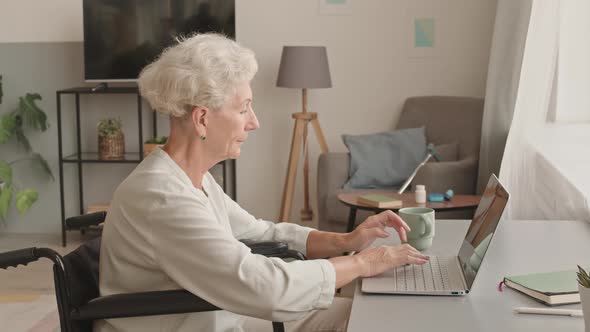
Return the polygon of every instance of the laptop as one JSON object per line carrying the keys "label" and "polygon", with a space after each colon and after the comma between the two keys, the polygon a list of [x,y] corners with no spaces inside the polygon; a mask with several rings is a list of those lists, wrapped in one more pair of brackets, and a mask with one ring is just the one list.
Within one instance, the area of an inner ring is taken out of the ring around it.
{"label": "laptop", "polygon": [[458,254],[454,256],[431,256],[428,262],[422,265],[408,265],[395,268],[377,276],[363,279],[361,290],[365,293],[427,295],[461,296],[469,293],[486,253],[509,197],[508,193],[494,174],[492,174],[475,213]]}

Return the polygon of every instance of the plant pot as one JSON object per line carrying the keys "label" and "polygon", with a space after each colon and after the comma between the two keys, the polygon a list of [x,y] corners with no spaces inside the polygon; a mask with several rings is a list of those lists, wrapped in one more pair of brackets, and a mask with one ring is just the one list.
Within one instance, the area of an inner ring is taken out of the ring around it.
{"label": "plant pot", "polygon": [[158,147],[164,146],[164,144],[146,143],[144,143],[143,148],[143,157],[145,158]]}
{"label": "plant pot", "polygon": [[586,332],[590,332],[590,288],[587,288],[579,284],[578,285],[582,307],[584,317],[585,325],[585,330]]}
{"label": "plant pot", "polygon": [[98,139],[99,149],[99,159],[104,160],[113,160],[124,159],[125,149],[124,135],[121,133],[116,135],[104,136],[99,135]]}

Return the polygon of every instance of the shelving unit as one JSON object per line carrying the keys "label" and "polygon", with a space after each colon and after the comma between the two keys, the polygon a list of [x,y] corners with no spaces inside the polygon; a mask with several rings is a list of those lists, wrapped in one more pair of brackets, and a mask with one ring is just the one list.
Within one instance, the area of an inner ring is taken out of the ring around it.
{"label": "shelving unit", "polygon": [[[79,195],[79,213],[84,215],[84,201],[83,164],[93,163],[100,164],[127,164],[140,163],[143,159],[143,115],[142,100],[137,87],[109,87],[94,91],[89,87],[77,87],[73,88],[56,91],[57,109],[58,143],[59,169],[60,195],[61,215],[62,237],[62,245],[65,246],[67,242],[67,228],[65,222],[66,217],[65,213],[64,174],[64,164],[73,164],[77,165]],[[97,152],[90,152],[82,151],[81,142],[80,107],[80,95],[100,95],[102,94],[125,94],[135,96],[137,103],[138,134],[139,152],[131,152],[125,153],[124,159],[118,160],[100,160]],[[75,99],[76,133],[76,141],[77,147],[75,153],[64,156],[63,152],[62,131],[62,95],[73,95]],[[221,178],[216,178],[221,184],[225,192],[236,201],[236,171],[235,160],[226,160],[217,165],[221,168]],[[154,137],[157,136],[157,117],[155,112],[152,112],[152,132]],[[216,173],[213,169],[211,173]]]}

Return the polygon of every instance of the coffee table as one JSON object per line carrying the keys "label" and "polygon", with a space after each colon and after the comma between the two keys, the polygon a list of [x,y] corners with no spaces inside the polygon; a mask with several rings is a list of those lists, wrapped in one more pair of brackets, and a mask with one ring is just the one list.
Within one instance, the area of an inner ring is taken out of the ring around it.
{"label": "coffee table", "polygon": [[387,210],[391,210],[397,212],[400,208],[411,207],[426,207],[434,209],[436,211],[444,211],[468,209],[475,209],[479,203],[481,196],[477,195],[454,195],[450,201],[436,202],[416,203],[414,193],[407,193],[399,194],[392,192],[378,192],[380,194],[394,198],[402,201],[402,206],[395,208],[379,208],[365,205],[357,202],[359,196],[376,192],[373,191],[369,192],[359,192],[339,193],[337,196],[338,200],[350,208],[347,229],[347,233],[353,230],[355,226],[357,210],[365,210],[377,213]]}

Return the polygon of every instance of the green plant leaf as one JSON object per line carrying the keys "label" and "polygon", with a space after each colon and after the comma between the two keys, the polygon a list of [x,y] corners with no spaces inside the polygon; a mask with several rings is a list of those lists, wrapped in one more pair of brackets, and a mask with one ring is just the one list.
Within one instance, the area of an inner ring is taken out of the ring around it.
{"label": "green plant leaf", "polygon": [[581,267],[578,264],[578,272],[576,272],[578,279],[579,284],[587,288],[590,288],[590,277],[586,271]]}
{"label": "green plant leaf", "polygon": [[12,182],[12,169],[10,165],[6,162],[2,160],[0,160],[0,180],[4,182],[5,182],[5,186],[11,186]]}
{"label": "green plant leaf", "polygon": [[32,148],[28,139],[24,134],[22,127],[18,126],[17,127],[14,133],[17,140],[23,147],[27,152],[31,152],[32,150]]}
{"label": "green plant leaf", "polygon": [[29,188],[21,191],[17,193],[16,198],[16,207],[20,214],[23,214],[27,212],[29,208],[33,205],[38,198],[38,192],[34,189]]}
{"label": "green plant leaf", "polygon": [[25,97],[19,97],[19,106],[18,113],[22,116],[25,123],[27,125],[38,130],[44,131],[48,128],[47,117],[45,113],[36,105],[36,100],[41,100],[41,96],[37,93],[33,94],[27,93]]}
{"label": "green plant leaf", "polygon": [[4,186],[0,191],[0,215],[3,221],[7,221],[6,220],[8,210],[12,197],[13,192],[12,187],[8,185],[4,185]]}
{"label": "green plant leaf", "polygon": [[40,164],[44,171],[51,177],[52,181],[55,181],[55,179],[49,166],[48,162],[38,153],[33,153],[32,156],[32,160],[33,160]]}
{"label": "green plant leaf", "polygon": [[15,132],[16,124],[16,120],[13,116],[9,115],[5,115],[0,117],[0,144],[6,143],[14,133]]}
{"label": "green plant leaf", "polygon": [[118,118],[107,118],[99,121],[97,125],[98,133],[99,131],[99,136],[114,136],[118,135],[122,133],[122,123],[120,119]]}

